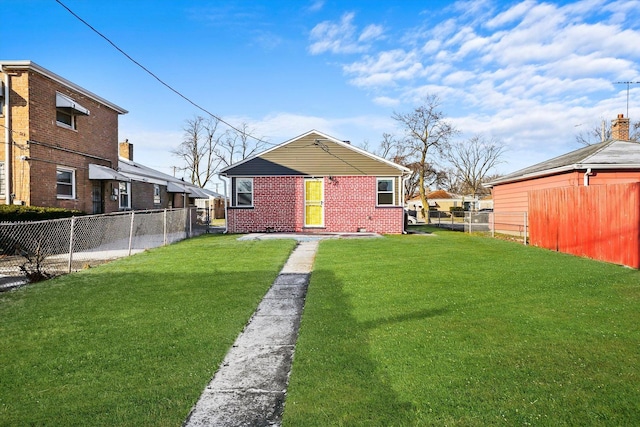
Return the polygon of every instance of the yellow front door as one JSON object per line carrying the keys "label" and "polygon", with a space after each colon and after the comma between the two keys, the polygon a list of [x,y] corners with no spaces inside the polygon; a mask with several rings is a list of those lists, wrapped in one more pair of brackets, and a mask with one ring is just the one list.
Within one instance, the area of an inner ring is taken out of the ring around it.
{"label": "yellow front door", "polygon": [[323,212],[323,179],[305,179],[305,227],[320,227],[324,225]]}

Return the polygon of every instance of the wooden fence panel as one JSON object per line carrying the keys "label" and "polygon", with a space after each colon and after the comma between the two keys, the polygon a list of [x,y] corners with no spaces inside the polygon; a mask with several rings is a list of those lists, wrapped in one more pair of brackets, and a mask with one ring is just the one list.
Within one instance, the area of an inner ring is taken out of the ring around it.
{"label": "wooden fence panel", "polygon": [[529,212],[530,240],[531,244],[553,250],[628,266],[640,269],[640,183],[620,184],[556,188],[533,191],[529,192]]}

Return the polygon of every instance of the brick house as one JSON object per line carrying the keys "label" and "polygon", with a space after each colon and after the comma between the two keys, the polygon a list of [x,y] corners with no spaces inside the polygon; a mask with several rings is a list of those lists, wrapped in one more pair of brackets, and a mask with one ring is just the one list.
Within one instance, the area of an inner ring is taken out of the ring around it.
{"label": "brick house", "polygon": [[3,147],[0,151],[0,201],[5,204],[20,204],[81,210],[88,213],[100,213],[120,210],[116,191],[122,182],[127,183],[130,179],[118,172],[118,119],[120,114],[127,114],[126,110],[42,67],[31,61],[0,61],[0,141]]}
{"label": "brick house", "polygon": [[363,231],[393,234],[404,232],[403,181],[409,170],[404,167],[383,159],[328,135],[313,130],[223,169],[219,174],[230,179],[231,203],[227,210],[227,230],[232,233],[263,232],[354,232]]}
{"label": "brick house", "polygon": [[180,208],[196,205],[196,200],[222,199],[222,196],[209,190],[200,188],[183,180],[153,169],[134,161],[133,156],[134,150],[133,144],[126,141],[119,143],[119,154],[118,171],[130,181],[120,181],[118,194],[120,209],[144,210],[151,209]]}

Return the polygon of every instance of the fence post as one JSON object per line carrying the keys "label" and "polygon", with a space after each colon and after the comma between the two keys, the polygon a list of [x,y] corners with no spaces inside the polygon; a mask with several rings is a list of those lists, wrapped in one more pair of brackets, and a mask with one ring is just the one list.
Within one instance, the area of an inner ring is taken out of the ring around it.
{"label": "fence post", "polygon": [[524,245],[527,245],[527,239],[528,227],[527,220],[528,220],[527,216],[527,212],[524,212]]}
{"label": "fence post", "polygon": [[128,254],[129,256],[131,255],[132,247],[133,234],[134,222],[134,211],[131,211],[130,231],[129,242]]}
{"label": "fence post", "polygon": [[491,235],[493,239],[495,236],[495,212],[490,212],[489,215],[491,215]]}
{"label": "fence post", "polygon": [[164,211],[163,220],[163,245],[166,246],[167,244],[167,210],[165,207]]}
{"label": "fence post", "polygon": [[188,208],[187,211],[187,215],[189,227],[189,231],[188,236],[189,238],[192,237],[192,210],[196,208]]}
{"label": "fence post", "polygon": [[74,242],[74,229],[76,216],[72,216],[71,219],[70,231],[69,250],[68,269],[68,273],[71,273],[72,265],[72,257]]}

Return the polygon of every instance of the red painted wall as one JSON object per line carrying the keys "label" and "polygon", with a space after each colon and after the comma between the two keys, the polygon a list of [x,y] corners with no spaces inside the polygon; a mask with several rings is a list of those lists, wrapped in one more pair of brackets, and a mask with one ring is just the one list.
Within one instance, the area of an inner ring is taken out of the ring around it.
{"label": "red painted wall", "polygon": [[533,191],[529,192],[529,223],[531,244],[549,249],[623,265],[640,269],[640,182],[629,184],[597,185],[557,188]]}
{"label": "red painted wall", "polygon": [[403,232],[404,215],[402,206],[384,207],[376,207],[376,176],[336,176],[334,180],[324,179],[324,228],[304,228],[304,177],[254,177],[254,208],[228,208],[228,232],[235,233],[262,232],[268,231],[283,232],[356,232],[360,229],[385,234],[399,234]]}

